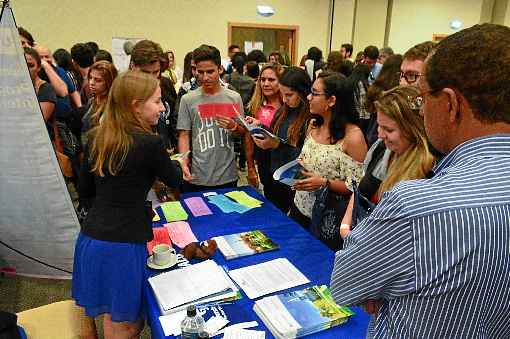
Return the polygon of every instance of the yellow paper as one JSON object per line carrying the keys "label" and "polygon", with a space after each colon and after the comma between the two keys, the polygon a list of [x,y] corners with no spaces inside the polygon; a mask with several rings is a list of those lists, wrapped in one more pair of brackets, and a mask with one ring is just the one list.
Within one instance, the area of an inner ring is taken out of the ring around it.
{"label": "yellow paper", "polygon": [[249,208],[256,208],[261,206],[263,202],[259,200],[252,197],[245,192],[243,191],[230,191],[232,192],[225,193],[225,195],[234,200],[240,204],[245,206]]}
{"label": "yellow paper", "polygon": [[160,217],[158,213],[157,214],[156,210],[153,209],[153,210],[155,214],[155,215],[152,220],[152,222],[155,222],[160,221]]}

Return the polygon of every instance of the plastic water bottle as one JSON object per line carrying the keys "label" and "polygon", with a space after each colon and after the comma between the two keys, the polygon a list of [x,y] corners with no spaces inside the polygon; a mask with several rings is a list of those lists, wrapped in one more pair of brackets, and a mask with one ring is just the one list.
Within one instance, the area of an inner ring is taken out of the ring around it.
{"label": "plastic water bottle", "polygon": [[190,305],[187,309],[187,315],[185,319],[181,323],[181,331],[183,339],[199,339],[199,333],[204,332],[204,320],[197,312],[195,305]]}

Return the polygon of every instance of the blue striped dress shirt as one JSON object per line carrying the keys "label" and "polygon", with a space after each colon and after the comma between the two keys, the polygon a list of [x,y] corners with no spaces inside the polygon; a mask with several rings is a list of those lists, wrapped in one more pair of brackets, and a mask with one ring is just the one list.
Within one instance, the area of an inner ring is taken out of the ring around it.
{"label": "blue striped dress shirt", "polygon": [[343,250],[337,252],[331,279],[331,287],[334,299],[341,305],[357,305],[369,299],[382,299],[384,303],[374,323],[374,338],[491,338],[495,339],[510,338],[510,134],[501,134],[470,140],[458,146],[443,159],[434,170],[434,178],[403,182],[385,194],[377,208],[346,239]]}

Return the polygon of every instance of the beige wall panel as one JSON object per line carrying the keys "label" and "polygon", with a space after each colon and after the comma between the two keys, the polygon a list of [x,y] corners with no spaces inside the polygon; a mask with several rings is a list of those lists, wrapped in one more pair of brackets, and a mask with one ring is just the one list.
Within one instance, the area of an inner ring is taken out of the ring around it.
{"label": "beige wall panel", "polygon": [[415,44],[432,39],[432,34],[451,34],[456,31],[449,27],[452,20],[456,19],[460,20],[463,24],[462,28],[466,28],[479,23],[482,10],[482,0],[394,0],[393,14],[391,22],[391,29],[389,37],[389,45],[394,49],[396,53],[403,53]]}
{"label": "beige wall panel", "polygon": [[304,55],[308,48],[313,45],[325,50],[328,45],[328,30],[329,0],[268,0],[263,3],[274,7],[276,14],[266,19],[256,14],[256,7],[261,1],[247,0],[238,1],[228,0],[150,0],[146,1],[116,0],[10,0],[18,24],[28,29],[40,43],[48,45],[52,49],[63,47],[68,49],[76,42],[97,41],[101,47],[111,50],[111,37],[145,37],[161,43],[164,49],[173,49],[180,65],[185,54],[202,43],[216,45],[225,56],[228,47],[227,22],[240,22],[270,24],[299,25],[299,38],[298,55]]}
{"label": "beige wall panel", "polygon": [[352,33],[354,14],[354,4],[355,0],[335,0],[335,6],[334,21],[332,39],[332,50],[340,50],[342,43],[350,43],[352,38]]}
{"label": "beige wall panel", "polygon": [[366,46],[371,45],[382,47],[384,40],[386,22],[387,8],[388,0],[358,0],[357,3],[356,17],[354,38],[353,45],[354,49],[353,58],[357,52],[362,51]]}

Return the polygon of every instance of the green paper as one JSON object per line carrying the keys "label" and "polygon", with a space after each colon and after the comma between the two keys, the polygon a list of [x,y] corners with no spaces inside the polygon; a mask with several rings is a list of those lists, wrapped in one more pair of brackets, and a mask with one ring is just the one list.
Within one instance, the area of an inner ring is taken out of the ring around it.
{"label": "green paper", "polygon": [[181,221],[186,220],[188,219],[188,215],[186,211],[184,209],[179,201],[173,201],[171,202],[166,202],[160,205],[161,208],[165,216],[167,222]]}

